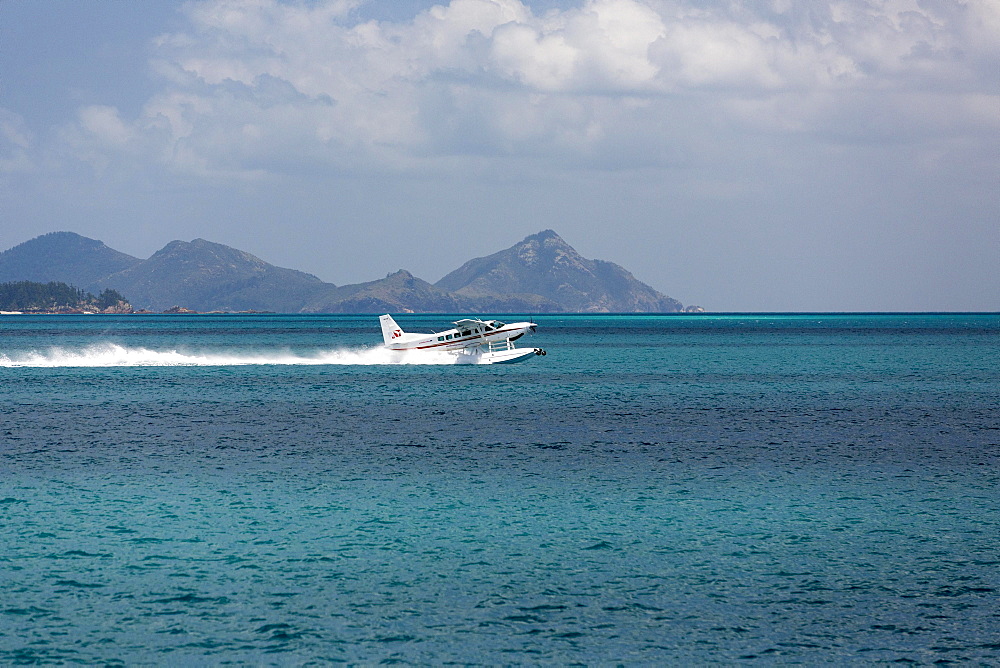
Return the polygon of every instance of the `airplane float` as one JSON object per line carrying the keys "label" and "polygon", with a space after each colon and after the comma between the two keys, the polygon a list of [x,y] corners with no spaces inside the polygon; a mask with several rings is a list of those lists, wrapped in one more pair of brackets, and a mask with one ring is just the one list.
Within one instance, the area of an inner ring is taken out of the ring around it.
{"label": "airplane float", "polygon": [[547,354],[540,348],[516,348],[513,342],[528,332],[534,333],[537,325],[531,322],[521,322],[508,324],[495,320],[464,319],[454,322],[455,328],[437,333],[408,333],[403,331],[389,314],[379,316],[386,349],[397,351],[434,351],[454,354],[458,363],[479,364],[512,363],[523,361],[531,356]]}

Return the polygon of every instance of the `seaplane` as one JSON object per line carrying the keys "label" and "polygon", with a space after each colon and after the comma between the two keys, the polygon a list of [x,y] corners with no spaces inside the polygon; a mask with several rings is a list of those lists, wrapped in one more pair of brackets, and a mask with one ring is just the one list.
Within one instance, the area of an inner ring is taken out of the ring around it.
{"label": "seaplane", "polygon": [[455,328],[436,333],[405,333],[390,315],[379,316],[385,347],[394,351],[433,351],[454,354],[456,363],[479,364],[514,363],[523,361],[533,356],[543,356],[547,353],[542,348],[516,348],[513,342],[529,332],[534,333],[538,325],[532,322],[520,322],[508,324],[496,320],[462,319],[454,322]]}

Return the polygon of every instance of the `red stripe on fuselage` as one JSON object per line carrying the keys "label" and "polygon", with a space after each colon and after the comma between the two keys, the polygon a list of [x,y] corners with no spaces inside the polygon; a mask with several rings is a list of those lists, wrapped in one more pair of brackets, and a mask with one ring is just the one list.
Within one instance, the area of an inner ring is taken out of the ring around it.
{"label": "red stripe on fuselage", "polygon": [[482,339],[507,332],[514,332],[524,328],[516,328],[508,330],[503,329],[494,331],[486,334],[481,334],[462,339],[453,339],[449,341],[440,342],[436,342],[430,345],[417,346],[410,348],[390,348],[394,350],[421,350],[439,347],[445,347],[463,342],[471,342],[477,339]]}

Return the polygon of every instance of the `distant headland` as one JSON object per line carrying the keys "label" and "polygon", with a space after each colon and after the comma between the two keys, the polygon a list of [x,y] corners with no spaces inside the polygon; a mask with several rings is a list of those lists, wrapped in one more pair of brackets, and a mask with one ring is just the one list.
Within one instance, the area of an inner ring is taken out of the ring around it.
{"label": "distant headland", "polygon": [[421,313],[518,313],[670,313],[703,311],[699,306],[686,306],[634,278],[631,273],[615,263],[584,258],[551,229],[527,237],[508,249],[468,261],[433,285],[402,269],[374,282],[337,286],[304,272],[277,267],[241,250],[201,239],[171,242],[145,260],[114,250],[102,242],[70,232],[53,232],[33,239],[0,253],[0,284],[30,283],[48,287],[32,288],[43,301],[0,301],[1,311],[80,313],[123,313],[140,312]]}

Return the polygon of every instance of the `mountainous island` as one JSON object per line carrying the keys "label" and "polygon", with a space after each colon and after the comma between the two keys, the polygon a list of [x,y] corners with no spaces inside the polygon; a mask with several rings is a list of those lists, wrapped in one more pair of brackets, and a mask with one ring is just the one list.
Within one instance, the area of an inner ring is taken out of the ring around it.
{"label": "mountainous island", "polygon": [[639,281],[618,264],[584,258],[552,230],[544,230],[498,253],[468,261],[433,285],[402,269],[374,282],[337,286],[304,272],[277,267],[241,250],[204,240],[173,241],[147,259],[136,258],[73,232],[53,232],[33,239],[0,253],[0,282],[66,283],[84,294],[115,295],[131,307],[152,311],[327,313],[399,313],[403,312],[484,313],[632,312],[661,313],[702,310],[698,307],[684,305]]}

